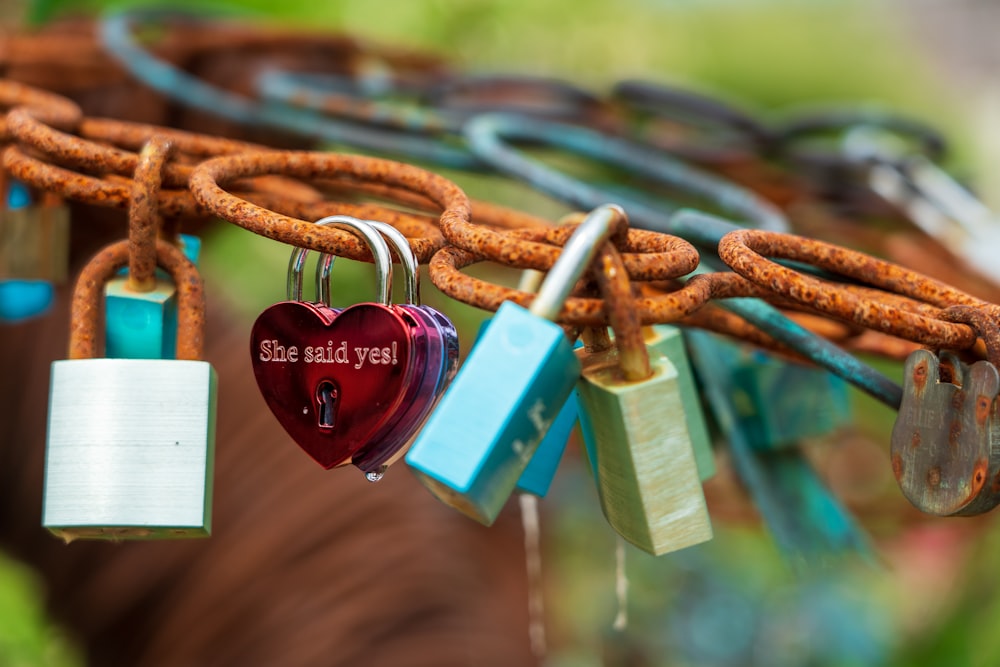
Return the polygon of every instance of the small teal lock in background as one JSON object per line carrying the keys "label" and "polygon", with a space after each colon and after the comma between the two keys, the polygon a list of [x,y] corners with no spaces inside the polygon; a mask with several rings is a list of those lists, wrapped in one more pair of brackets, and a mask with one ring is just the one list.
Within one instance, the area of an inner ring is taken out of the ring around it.
{"label": "small teal lock in background", "polygon": [[486,525],[491,525],[506,502],[553,421],[564,406],[580,374],[580,366],[565,333],[554,321],[572,288],[591,263],[599,245],[626,221],[623,212],[616,207],[602,206],[589,215],[569,240],[528,310],[510,302],[503,303],[405,458],[418,477],[440,500]]}
{"label": "small teal lock in background", "polygon": [[731,397],[739,427],[752,449],[764,451],[792,446],[803,439],[823,436],[848,423],[851,417],[847,384],[844,380],[821,369],[783,360],[761,351],[732,343],[717,336],[704,336],[703,345],[712,352],[705,361],[727,370],[727,391]]}
{"label": "small teal lock in background", "polygon": [[6,189],[5,208],[0,214],[0,253],[2,257],[0,273],[0,322],[15,323],[45,314],[51,306],[54,298],[54,283],[65,281],[68,268],[69,238],[69,217],[66,205],[53,203],[44,208],[33,203],[28,187],[17,181],[9,181]]}
{"label": "small teal lock in background", "polygon": [[[128,284],[127,269],[123,269],[118,276],[107,283],[105,290],[106,325],[105,330],[106,358],[129,358],[138,359],[173,358],[176,347],[177,318],[175,288],[169,277],[161,270],[157,269],[154,288],[146,292],[140,292],[130,289]],[[200,254],[201,242],[198,237],[180,234],[180,247],[187,258],[196,265]]]}

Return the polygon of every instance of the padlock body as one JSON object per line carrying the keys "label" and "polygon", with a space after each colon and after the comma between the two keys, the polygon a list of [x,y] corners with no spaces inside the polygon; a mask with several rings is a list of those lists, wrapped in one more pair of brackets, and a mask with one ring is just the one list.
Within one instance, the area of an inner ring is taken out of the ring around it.
{"label": "padlock body", "polygon": [[[758,451],[772,451],[796,445],[803,438],[821,437],[848,423],[850,419],[848,388],[844,380],[820,369],[784,360],[757,350],[751,350],[711,335],[700,338],[711,353],[696,358],[695,369],[697,375],[712,373],[725,385],[725,393],[730,399],[736,418],[736,425],[744,435],[750,447]],[[700,368],[702,364],[712,364],[712,369]]]}
{"label": "padlock body", "polygon": [[628,541],[647,552],[658,556],[712,539],[712,529],[687,427],[677,370],[666,356],[650,356],[653,376],[640,382],[627,382],[621,376],[616,349],[596,354],[582,354],[582,376],[577,386],[580,403],[580,423],[588,453],[596,473],[601,506],[611,526]]}
{"label": "padlock body", "polygon": [[55,283],[64,283],[68,276],[70,218],[68,206],[63,205],[49,206],[31,205],[27,207],[0,209],[0,279],[43,280]]}
{"label": "padlock body", "polygon": [[687,426],[700,477],[703,482],[716,474],[715,460],[710,436],[685,345],[681,328],[668,325],[656,325],[650,328],[650,334],[646,338],[646,343],[652,356],[656,354],[665,356],[670,360],[677,372],[677,378]]}
{"label": "padlock body", "polygon": [[75,538],[132,539],[199,537],[210,535],[216,403],[216,373],[209,363],[200,361],[113,359],[56,361],[52,366],[45,468],[43,526],[68,541]]}
{"label": "padlock body", "polygon": [[177,321],[176,288],[169,279],[156,278],[154,288],[147,292],[138,292],[128,288],[128,277],[120,276],[108,281],[105,287],[105,312],[106,316],[105,339],[105,355],[109,358],[152,359],[171,359],[175,356]]}
{"label": "padlock body", "polygon": [[495,520],[552,422],[563,407],[579,375],[579,364],[561,328],[515,304],[507,302],[501,306],[406,456],[406,461],[425,485],[441,500],[488,526]]}
{"label": "padlock body", "polygon": [[576,392],[572,391],[545,435],[517,482],[516,487],[519,491],[543,497],[547,494],[555,475],[569,439],[577,423],[579,410]]}

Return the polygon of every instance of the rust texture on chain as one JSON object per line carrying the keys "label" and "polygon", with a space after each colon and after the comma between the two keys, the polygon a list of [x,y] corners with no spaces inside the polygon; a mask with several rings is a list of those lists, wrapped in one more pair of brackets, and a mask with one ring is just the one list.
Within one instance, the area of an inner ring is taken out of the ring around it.
{"label": "rust texture on chain", "polygon": [[727,234],[719,243],[719,255],[735,271],[764,288],[792,299],[808,308],[879,331],[928,345],[964,350],[975,345],[976,337],[967,325],[948,323],[878,299],[866,298],[836,285],[782,266],[765,258],[772,257],[803,262],[851,279],[940,308],[956,305],[984,305],[983,301],[924,275],[856,251],[799,236],[755,230],[739,230]]}
{"label": "rust texture on chain", "polygon": [[[129,241],[120,241],[105,248],[92,258],[79,275],[72,296],[69,359],[88,359],[97,357],[99,345],[98,317],[103,299],[103,288],[107,281],[129,263]],[[177,326],[177,360],[201,360],[204,343],[205,303],[203,281],[197,269],[178,248],[162,240],[156,240],[157,264],[171,275],[177,290],[178,307]]]}
{"label": "rust texture on chain", "polygon": [[602,245],[591,274],[605,305],[608,322],[615,334],[615,344],[617,348],[620,368],[625,380],[630,381],[637,381],[645,379],[653,375],[643,335],[638,311],[635,307],[635,302],[630,281],[622,259],[610,240]]}
{"label": "rust texture on chain", "polygon": [[[755,296],[765,293],[763,289],[733,273],[698,274],[680,288],[671,292],[640,296],[635,299],[635,308],[643,324],[668,323],[677,322],[697,311],[712,299]],[[526,307],[532,302],[535,294],[499,285],[462,273],[461,269],[487,260],[473,253],[450,245],[435,253],[430,263],[430,277],[435,286],[453,299],[493,312],[505,301],[512,301]],[[561,324],[584,326],[608,325],[603,299],[571,297],[566,300],[557,320]],[[515,243],[529,237],[539,247],[547,241],[555,245],[545,246],[557,256],[560,251],[555,241],[564,241],[572,234],[573,224],[547,230],[523,230],[507,233]],[[687,267],[690,260],[687,250],[681,246],[678,252],[678,262],[674,262],[672,254],[658,253],[659,272],[677,275],[687,272],[673,267]],[[631,235],[639,230],[630,230],[629,237],[621,245],[630,245]],[[642,232],[649,235],[668,236],[651,232]]]}
{"label": "rust texture on chain", "polygon": [[984,342],[988,360],[1000,370],[1000,325],[1000,308],[992,304],[985,304],[984,306],[978,307],[966,305],[957,305],[944,309],[940,314],[940,318],[946,321],[969,325]]}
{"label": "rust texture on chain", "polygon": [[[224,190],[223,186],[242,178],[278,173],[310,181],[340,173],[346,173],[359,180],[383,183],[427,197],[442,210],[441,217],[469,221],[471,214],[470,203],[464,192],[451,181],[430,172],[407,164],[382,159],[351,155],[288,151],[250,153],[214,158],[199,165],[192,174],[189,186],[196,200],[207,210],[222,218],[260,235],[292,245],[360,260],[371,261],[370,250],[353,235],[269,210]],[[413,251],[421,262],[426,262],[443,244],[443,240],[432,237],[410,238]]]}
{"label": "rust texture on chain", "polygon": [[[173,144],[167,138],[155,136],[150,139],[142,150],[135,172],[129,208],[129,257],[128,288],[141,293],[151,291],[155,285],[156,251],[156,240],[161,232],[162,220],[157,206],[163,168],[173,149]],[[171,242],[175,239],[164,239]]]}
{"label": "rust texture on chain", "polygon": [[82,117],[82,111],[75,103],[62,96],[6,79],[0,79],[0,109],[9,110],[5,117],[0,117],[0,142],[8,141],[11,137],[10,122],[10,110],[21,109],[29,109],[35,114],[55,126],[71,128],[78,124]]}

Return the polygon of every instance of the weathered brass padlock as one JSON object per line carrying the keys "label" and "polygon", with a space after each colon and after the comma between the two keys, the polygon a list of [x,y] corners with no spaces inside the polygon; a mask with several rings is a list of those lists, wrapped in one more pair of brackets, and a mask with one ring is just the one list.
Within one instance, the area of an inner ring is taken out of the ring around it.
{"label": "weathered brass padlock", "polygon": [[177,359],[97,359],[97,325],[102,287],[128,259],[128,242],[121,242],[104,249],[85,267],[77,282],[73,298],[69,359],[52,363],[46,452],[43,525],[61,538],[140,539],[208,536],[210,532],[216,403],[216,373],[210,364],[201,360],[204,332],[204,293],[199,273],[176,247],[161,241],[156,246],[157,263],[175,279],[179,295]]}
{"label": "weathered brass padlock", "polygon": [[996,399],[1000,393],[1000,373],[990,361],[977,361],[969,367],[948,351],[937,356],[927,350],[915,350],[907,359],[904,369],[904,395],[891,436],[891,456],[893,472],[905,497],[921,511],[940,516],[982,514],[1000,504],[1000,410]]}
{"label": "weathered brass padlock", "polygon": [[617,347],[601,352],[581,350],[582,376],[576,387],[580,398],[580,424],[595,473],[602,509],[613,528],[632,544],[657,556],[712,539],[712,530],[688,428],[677,370],[665,355],[650,356],[644,340],[624,265],[611,244],[604,244],[599,260],[603,268],[594,273],[608,307]]}

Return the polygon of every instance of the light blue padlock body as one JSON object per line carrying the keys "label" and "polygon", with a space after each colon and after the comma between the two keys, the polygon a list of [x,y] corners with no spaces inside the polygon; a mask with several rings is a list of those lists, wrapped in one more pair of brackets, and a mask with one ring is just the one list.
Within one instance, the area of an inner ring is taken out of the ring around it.
{"label": "light blue padlock body", "polygon": [[421,480],[439,499],[486,525],[492,524],[508,499],[542,439],[566,402],[580,374],[580,365],[562,329],[552,322],[538,317],[514,303],[505,302],[499,309],[406,456],[406,460]]}
{"label": "light blue padlock body", "polygon": [[[518,491],[544,497],[549,490],[573,430],[576,426],[579,412],[579,402],[575,391],[573,391],[548,430],[515,486]],[[477,337],[478,341],[492,320],[486,320],[481,324]],[[581,347],[582,343],[578,340],[575,347]]]}
{"label": "light blue padlock body", "polygon": [[[177,323],[176,290],[169,276],[159,268],[156,273],[156,284],[153,290],[148,292],[137,292],[127,289],[127,269],[122,269],[116,278],[109,281],[105,288],[105,355],[109,358],[152,359],[171,359],[175,356]],[[197,264],[201,246],[200,238],[194,236],[180,235],[181,250],[192,263]]]}
{"label": "light blue padlock body", "polygon": [[517,490],[541,497],[546,495],[552,483],[570,437],[579,419],[579,401],[575,391],[571,391],[566,401],[536,450],[516,485]]}
{"label": "light blue padlock body", "polygon": [[[51,308],[54,298],[54,287],[51,281],[10,279],[0,281],[0,321],[12,323],[26,320],[43,315]],[[23,209],[31,206],[31,196],[26,186],[18,181],[11,181],[8,190],[6,205],[9,210]]]}

